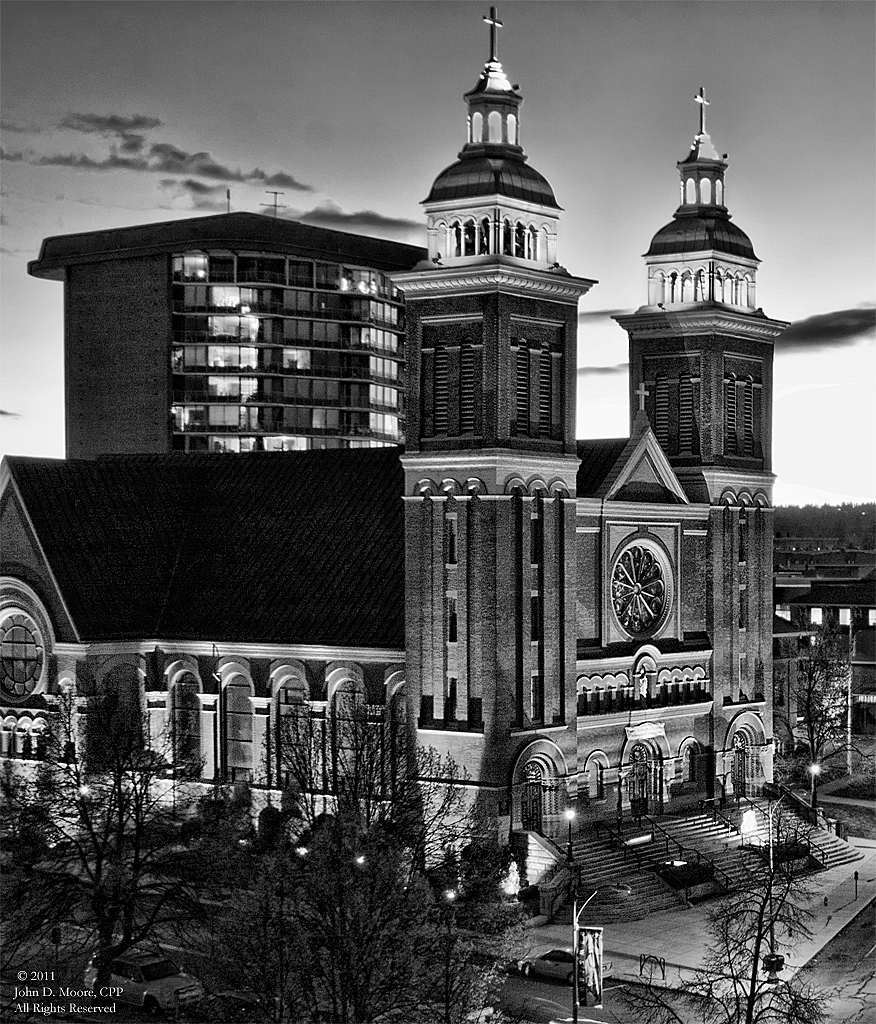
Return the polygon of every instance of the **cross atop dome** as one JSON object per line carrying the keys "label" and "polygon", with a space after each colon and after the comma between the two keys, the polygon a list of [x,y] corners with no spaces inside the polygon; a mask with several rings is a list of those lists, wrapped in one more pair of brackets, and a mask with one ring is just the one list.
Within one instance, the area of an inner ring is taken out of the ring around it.
{"label": "cross atop dome", "polygon": [[700,106],[700,118],[699,135],[705,135],[705,107],[711,104],[709,102],[705,97],[705,91],[703,87],[700,87],[698,95],[695,96],[695,100]]}
{"label": "cross atop dome", "polygon": [[503,26],[503,22],[498,20],[496,7],[491,7],[489,16],[484,16],[482,20],[490,26],[490,62],[498,62],[497,49],[497,30]]}

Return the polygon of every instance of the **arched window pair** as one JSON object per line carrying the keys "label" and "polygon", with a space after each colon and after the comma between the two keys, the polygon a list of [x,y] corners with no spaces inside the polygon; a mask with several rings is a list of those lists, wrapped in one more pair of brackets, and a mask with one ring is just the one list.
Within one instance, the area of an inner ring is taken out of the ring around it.
{"label": "arched window pair", "polygon": [[512,223],[509,219],[503,221],[502,240],[502,254],[533,260],[544,259],[545,244],[537,228],[533,225],[526,225],[521,222]]}
{"label": "arched window pair", "polygon": [[456,257],[487,254],[492,251],[491,238],[491,224],[489,218],[483,218],[478,221],[470,219],[463,222],[455,221],[445,228],[448,236],[446,240],[445,251]]}
{"label": "arched window pair", "polygon": [[501,144],[505,142],[510,145],[517,145],[517,117],[512,113],[507,114],[504,123],[504,140],[503,136],[503,122],[502,115],[497,111],[489,112],[487,120],[487,139],[484,138],[484,123],[483,114],[477,110],[471,117],[470,122],[469,143],[482,143],[486,141],[493,144]]}

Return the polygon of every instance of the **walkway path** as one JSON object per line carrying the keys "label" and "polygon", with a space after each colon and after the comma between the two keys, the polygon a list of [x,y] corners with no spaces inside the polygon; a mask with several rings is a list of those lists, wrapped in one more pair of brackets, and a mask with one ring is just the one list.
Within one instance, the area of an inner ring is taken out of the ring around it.
{"label": "walkway path", "polygon": [[[708,915],[711,902],[686,909],[656,913],[637,921],[615,923],[604,927],[605,958],[613,962],[613,977],[639,981],[639,956],[645,953],[666,959],[666,987],[675,988],[700,965],[705,947],[711,940],[708,927]],[[800,943],[789,957],[784,978],[798,971],[854,918],[866,904],[876,898],[876,841],[850,837],[849,842],[863,852],[863,859],[841,865],[812,876],[816,893],[808,907],[814,915],[809,925],[813,937]],[[559,946],[571,947],[571,926],[546,925],[532,930],[534,953]],[[855,873],[859,875],[855,899]],[[658,972],[654,982],[661,980]]]}

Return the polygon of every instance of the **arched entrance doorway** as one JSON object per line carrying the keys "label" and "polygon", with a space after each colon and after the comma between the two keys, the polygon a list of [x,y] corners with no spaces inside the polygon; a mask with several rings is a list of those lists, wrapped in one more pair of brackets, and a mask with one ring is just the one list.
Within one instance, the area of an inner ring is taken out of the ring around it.
{"label": "arched entrance doorway", "polygon": [[659,752],[642,743],[636,743],[630,751],[629,766],[627,777],[627,788],[630,811],[633,817],[638,818],[646,814],[660,814],[663,809],[663,764]]}
{"label": "arched entrance doorway", "polygon": [[542,766],[538,762],[533,760],[526,765],[525,772],[525,781],[522,795],[521,812],[522,827],[526,831],[542,832],[544,816],[543,783],[544,782]]}
{"label": "arched entrance doorway", "polygon": [[749,745],[747,736],[739,730],[733,737],[733,756],[731,768],[731,774],[734,794],[737,798],[750,795],[751,785],[755,775],[754,762],[754,755]]}

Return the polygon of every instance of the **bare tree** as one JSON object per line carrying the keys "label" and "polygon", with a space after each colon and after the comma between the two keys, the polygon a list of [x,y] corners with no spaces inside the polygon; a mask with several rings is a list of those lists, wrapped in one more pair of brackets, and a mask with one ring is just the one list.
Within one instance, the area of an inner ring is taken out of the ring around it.
{"label": "bare tree", "polygon": [[792,700],[800,717],[813,770],[809,771],[810,783],[810,804],[814,808],[816,801],[818,775],[822,762],[847,751],[847,724],[850,678],[850,666],[848,640],[832,625],[826,624],[819,627],[809,639],[809,644],[798,661],[796,681],[792,691]]}
{"label": "bare tree", "polygon": [[111,691],[89,698],[87,708],[77,716],[72,702],[62,701],[46,733],[45,758],[33,772],[10,765],[2,781],[4,807],[0,827],[5,847],[14,849],[19,868],[27,872],[32,940],[49,950],[53,930],[61,927],[66,948],[94,950],[99,984],[108,982],[112,960],[133,946],[153,938],[161,927],[180,925],[196,916],[200,905],[193,890],[174,873],[173,861],[180,834],[173,803],[168,797],[168,768],[171,752],[163,740],[149,744],[143,716],[118,693]]}
{"label": "bare tree", "polygon": [[825,1018],[826,997],[796,978],[781,979],[783,956],[811,934],[807,925],[810,916],[803,906],[812,893],[797,865],[806,858],[807,844],[799,822],[791,815],[777,823],[777,838],[771,857],[765,847],[762,862],[751,869],[746,884],[719,903],[709,915],[710,940],[701,965],[679,991],[672,993],[651,984],[627,992],[626,999],[654,1024],[693,1024],[820,1024]]}

